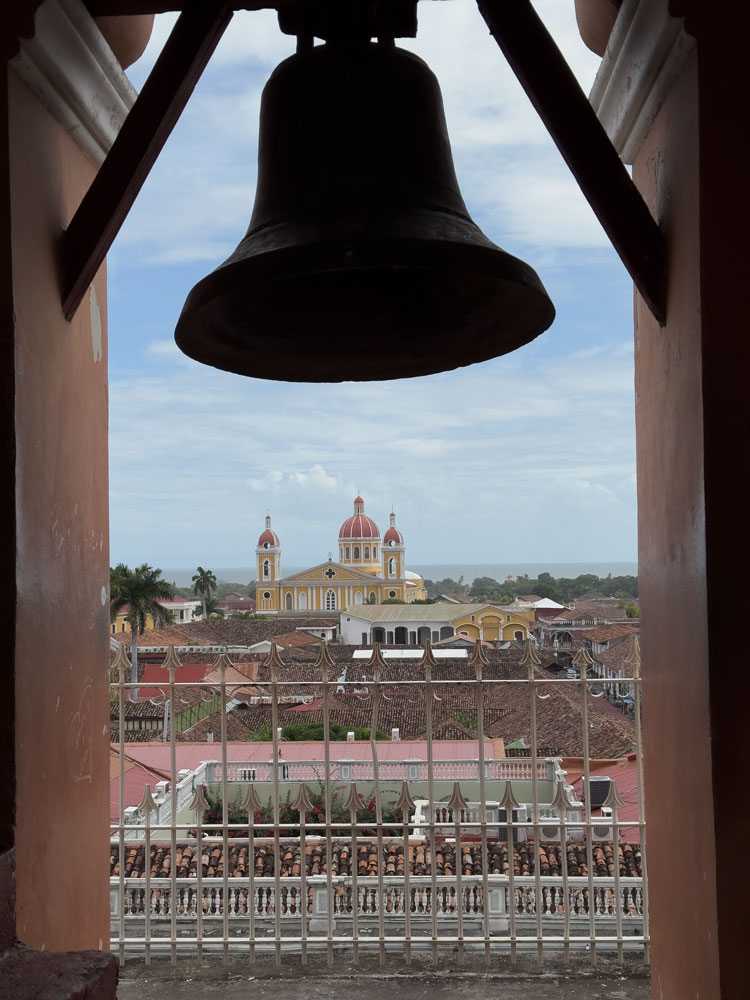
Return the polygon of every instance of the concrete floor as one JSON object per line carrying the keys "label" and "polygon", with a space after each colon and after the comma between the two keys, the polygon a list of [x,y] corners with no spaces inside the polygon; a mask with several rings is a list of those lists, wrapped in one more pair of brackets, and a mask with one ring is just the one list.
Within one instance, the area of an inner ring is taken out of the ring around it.
{"label": "concrete floor", "polygon": [[474,972],[442,970],[386,971],[356,970],[346,964],[332,971],[315,967],[285,967],[281,970],[235,965],[225,966],[211,965],[202,967],[182,965],[176,970],[167,965],[127,966],[122,970],[117,1000],[249,1000],[412,1000],[533,1000],[650,1000],[650,981],[643,969],[560,970],[541,973]]}

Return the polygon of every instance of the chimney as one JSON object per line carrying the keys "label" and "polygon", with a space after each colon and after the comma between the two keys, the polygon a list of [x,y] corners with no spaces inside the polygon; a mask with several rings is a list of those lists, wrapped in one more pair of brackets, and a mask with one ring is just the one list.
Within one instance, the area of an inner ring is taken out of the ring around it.
{"label": "chimney", "polygon": [[347,741],[350,742],[354,742],[355,740],[355,735],[354,731],[348,731],[347,734]]}
{"label": "chimney", "polygon": [[391,731],[391,740],[395,742],[396,741],[400,741],[400,732],[399,728],[395,727]]}

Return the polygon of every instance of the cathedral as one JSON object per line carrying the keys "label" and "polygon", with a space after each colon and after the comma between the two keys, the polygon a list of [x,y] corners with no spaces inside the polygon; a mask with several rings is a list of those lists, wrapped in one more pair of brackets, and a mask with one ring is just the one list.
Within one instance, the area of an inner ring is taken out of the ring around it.
{"label": "cathedral", "polygon": [[282,611],[339,611],[352,606],[366,604],[380,604],[389,599],[395,599],[409,603],[426,597],[422,577],[405,569],[405,548],[403,536],[395,525],[395,514],[390,514],[390,525],[382,539],[377,524],[365,514],[363,497],[357,496],[354,501],[354,512],[341,525],[338,538],[338,562],[330,556],[328,561],[286,577],[281,573],[281,544],[268,515],[256,549],[257,562],[256,610],[260,613],[272,613]]}

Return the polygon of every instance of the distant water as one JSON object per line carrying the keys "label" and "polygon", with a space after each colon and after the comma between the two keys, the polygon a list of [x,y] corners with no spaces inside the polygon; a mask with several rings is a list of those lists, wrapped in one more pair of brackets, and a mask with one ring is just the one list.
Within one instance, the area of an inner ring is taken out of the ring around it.
{"label": "distant water", "polygon": [[[486,576],[501,582],[510,575],[516,577],[525,574],[534,579],[542,572],[548,572],[555,578],[575,578],[582,574],[592,574],[605,579],[610,573],[614,576],[637,575],[637,562],[525,563],[524,562],[496,564],[441,564],[409,563],[408,568],[436,582],[448,578],[458,581],[461,575],[469,585],[475,578]],[[255,579],[256,567],[210,567],[218,579],[223,581],[246,584]],[[162,572],[165,579],[181,587],[190,586],[196,569],[185,569],[165,568]],[[305,566],[290,566],[282,565],[283,573],[287,575],[303,570]]]}

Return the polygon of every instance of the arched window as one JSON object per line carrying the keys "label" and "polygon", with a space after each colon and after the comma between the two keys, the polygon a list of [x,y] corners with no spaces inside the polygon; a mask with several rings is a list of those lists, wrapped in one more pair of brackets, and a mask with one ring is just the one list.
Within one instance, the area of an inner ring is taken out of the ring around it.
{"label": "arched window", "polygon": [[375,592],[373,591],[374,592],[370,592],[368,600],[370,604],[375,604],[377,600]]}
{"label": "arched window", "polygon": [[292,593],[287,593],[285,597],[285,606],[287,610],[291,610],[293,605]]}
{"label": "arched window", "polygon": [[361,605],[363,602],[362,592],[357,591],[354,596],[355,599],[354,602],[357,605]]}
{"label": "arched window", "polygon": [[377,546],[373,546],[372,555],[373,560],[377,560],[378,557],[377,552]]}
{"label": "arched window", "polygon": [[307,610],[307,594],[303,591],[298,594],[298,609],[303,610]]}
{"label": "arched window", "polygon": [[345,556],[346,560],[350,560],[351,556],[350,555],[350,548],[348,545],[345,550]]}
{"label": "arched window", "polygon": [[270,577],[270,562],[266,559],[263,563],[263,578],[266,579]]}
{"label": "arched window", "polygon": [[367,562],[368,561],[370,557],[370,551],[369,546],[365,546],[364,551],[364,558]]}
{"label": "arched window", "polygon": [[390,557],[388,561],[388,573],[389,577],[395,577],[396,573],[396,562],[395,557]]}
{"label": "arched window", "polygon": [[353,552],[353,557],[355,561],[359,561],[360,559],[360,550],[359,546],[355,546]]}
{"label": "arched window", "polygon": [[330,589],[326,591],[325,598],[325,610],[336,610],[336,595],[334,590]]}

